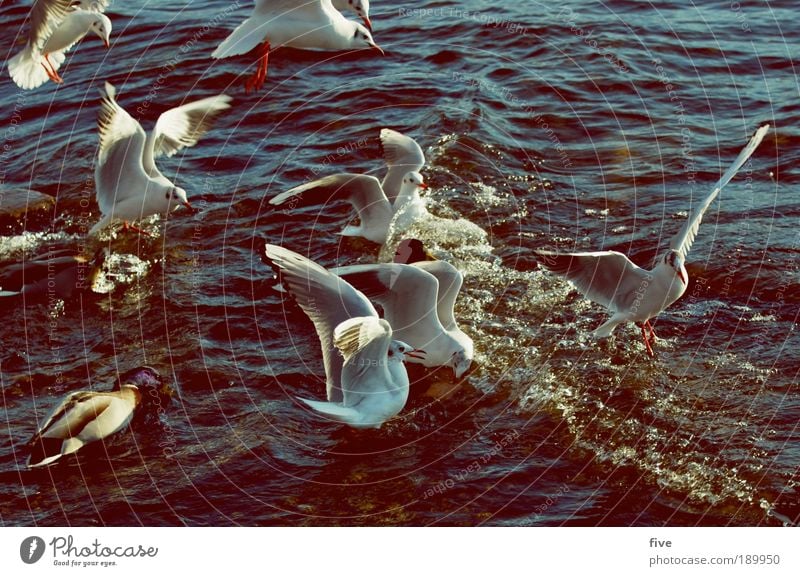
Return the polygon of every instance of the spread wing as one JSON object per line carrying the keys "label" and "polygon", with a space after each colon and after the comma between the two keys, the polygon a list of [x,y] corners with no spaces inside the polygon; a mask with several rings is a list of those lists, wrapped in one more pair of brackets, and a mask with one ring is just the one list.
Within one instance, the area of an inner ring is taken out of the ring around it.
{"label": "spread wing", "polygon": [[30,14],[29,44],[40,51],[53,32],[62,22],[71,8],[73,0],[36,0],[33,5]]}
{"label": "spread wing", "polygon": [[370,316],[352,318],[337,326],[334,333],[334,343],[344,356],[345,360],[341,376],[343,395],[342,405],[346,407],[354,407],[366,397],[372,394],[385,393],[387,383],[383,380],[387,375],[388,350],[392,340],[392,329],[385,320]]}
{"label": "spread wing", "polygon": [[107,215],[113,213],[114,204],[139,193],[145,194],[149,179],[144,170],[142,161],[146,140],[146,135],[140,124],[118,105],[115,99],[116,91],[110,83],[106,83],[98,119],[98,130],[100,143],[97,164],[95,170],[95,179],[97,200],[102,212]]}
{"label": "spread wing", "polygon": [[705,212],[724,186],[732,179],[754,152],[765,136],[769,129],[768,123],[757,130],[747,145],[725,172],[709,194],[698,207],[694,210],[681,229],[672,239],[670,243],[670,248],[677,251],[685,258],[691,247],[698,232],[699,226]]}
{"label": "spread wing", "polygon": [[278,275],[281,282],[314,324],[321,344],[327,380],[328,401],[340,403],[343,399],[340,385],[343,359],[335,350],[334,339],[334,332],[340,324],[355,317],[378,317],[376,310],[365,296],[342,279],[317,264],[294,252],[274,245],[266,244],[264,251],[264,260]]}
{"label": "spread wing", "polygon": [[232,97],[222,94],[173,108],[161,114],[153,130],[148,136],[147,144],[143,157],[143,165],[148,174],[154,177],[157,173],[154,161],[159,156],[171,156],[186,147],[194,146],[206,132],[212,128],[214,123],[223,112],[231,107]]}
{"label": "spread wing", "polygon": [[624,254],[614,251],[559,254],[547,251],[536,251],[540,263],[549,270],[565,277],[587,298],[614,311],[627,309],[635,297],[636,291],[648,282],[649,273],[630,261]]}
{"label": "spread wing", "polygon": [[382,182],[382,188],[390,201],[394,202],[399,194],[404,175],[411,171],[420,172],[425,163],[425,157],[419,145],[411,138],[391,129],[383,129],[380,134],[380,138],[383,154],[388,170]]}
{"label": "spread wing", "polygon": [[395,330],[413,328],[432,321],[440,330],[444,330],[440,323],[436,313],[439,282],[433,275],[416,266],[390,263],[391,264],[377,264],[357,265],[338,268],[331,270],[371,299],[381,304],[387,317]]}

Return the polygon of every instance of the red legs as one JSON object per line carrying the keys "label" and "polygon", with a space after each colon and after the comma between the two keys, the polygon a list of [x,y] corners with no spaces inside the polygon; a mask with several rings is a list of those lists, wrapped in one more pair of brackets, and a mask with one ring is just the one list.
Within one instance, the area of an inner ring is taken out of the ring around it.
{"label": "red legs", "polygon": [[654,353],[651,346],[651,341],[655,344],[656,337],[655,332],[648,319],[641,325],[641,329],[644,342],[646,346],[647,352],[650,357],[654,357]]}
{"label": "red legs", "polygon": [[133,231],[151,238],[155,238],[157,237],[146,231],[132,225],[128,222],[124,220],[123,227],[123,231],[126,232]]}
{"label": "red legs", "polygon": [[54,82],[59,84],[63,83],[63,80],[57,72],[55,68],[49,58],[49,54],[45,54],[44,58],[47,64],[42,63],[43,68],[44,68],[49,78]]}
{"label": "red legs", "polygon": [[257,68],[255,73],[245,81],[245,89],[248,94],[252,91],[258,91],[264,84],[267,76],[269,49],[270,51],[270,45],[268,41],[266,41],[260,45],[261,52],[259,58]]}

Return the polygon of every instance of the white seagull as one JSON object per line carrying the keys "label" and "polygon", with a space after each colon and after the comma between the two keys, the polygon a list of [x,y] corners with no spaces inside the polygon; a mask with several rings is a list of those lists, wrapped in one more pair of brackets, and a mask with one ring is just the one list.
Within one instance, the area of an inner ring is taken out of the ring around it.
{"label": "white seagull", "polygon": [[382,244],[386,242],[396,216],[400,216],[405,227],[427,212],[418,191],[428,188],[419,172],[408,172],[403,180],[400,193],[397,199],[400,211],[396,212],[386,195],[378,179],[371,175],[347,173],[333,175],[299,186],[273,197],[268,203],[277,206],[296,207],[300,204],[306,205],[325,204],[333,200],[345,200],[356,209],[360,224],[347,226],[339,233],[344,236],[362,237],[375,243]]}
{"label": "white seagull", "polygon": [[122,220],[128,229],[131,221],[155,214],[167,213],[179,204],[191,208],[185,190],[176,186],[158,170],[154,159],[162,155],[171,156],[185,147],[194,146],[211,127],[216,118],[230,106],[231,98],[224,94],[196,101],[168,110],[160,115],[153,130],[146,134],[140,124],[115,101],[116,90],[110,83],[106,83],[98,121],[100,144],[97,164],[95,170],[96,196],[103,217],[89,232],[94,234],[115,220]]}
{"label": "white seagull", "polygon": [[553,272],[563,275],[587,298],[608,308],[613,316],[594,331],[594,336],[600,338],[608,337],[618,324],[626,322],[640,323],[643,338],[649,355],[653,356],[651,340],[655,341],[655,333],[649,321],[681,297],[687,289],[688,277],[684,264],[686,257],[697,234],[704,213],[726,184],[730,181],[758,147],[770,127],[766,124],[757,130],[747,145],[725,172],[709,194],[686,221],[680,231],[672,238],[669,249],[657,262],[654,268],[648,271],[639,267],[622,253],[614,251],[575,253],[557,253],[541,250],[536,252],[542,265]]}
{"label": "white seagull", "polygon": [[144,390],[157,392],[161,383],[159,374],[152,368],[146,367],[129,371],[116,382],[112,391],[102,392],[81,390],[69,394],[50,414],[29,443],[30,449],[28,468],[35,468],[48,465],[66,455],[74,453],[87,444],[102,440],[123,429],[128,425],[142,401]]}
{"label": "white seagull", "polygon": [[320,51],[339,51],[370,48],[383,54],[383,50],[375,43],[369,30],[362,24],[346,19],[334,6],[330,0],[255,0],[254,12],[228,36],[212,53],[212,58],[219,59],[245,54],[257,48],[259,52],[258,66],[254,75],[245,84],[247,92],[260,89],[266,79],[270,49],[284,47]]}
{"label": "white seagull", "polygon": [[364,174],[342,173],[329,176],[295,187],[272,198],[269,203],[276,206],[294,208],[300,205],[311,205],[324,204],[332,200],[343,200],[348,202],[356,209],[359,219],[358,226],[349,225],[340,233],[345,236],[362,237],[379,244],[385,243],[392,228],[403,230],[418,220],[428,215],[424,200],[420,197],[420,191],[429,188],[419,171],[424,166],[425,160],[421,148],[412,138],[390,129],[383,129],[380,134],[382,151],[388,170],[382,182],[375,177]]}
{"label": "white seagull", "polygon": [[314,324],[321,343],[327,381],[327,403],[299,398],[304,404],[329,418],[356,428],[379,428],[403,409],[409,395],[409,379],[403,362],[406,357],[416,357],[425,353],[401,341],[395,340],[389,323],[379,318],[375,308],[364,295],[338,276],[304,257],[284,248],[267,244],[264,250],[264,260],[277,274],[281,282]]}
{"label": "white seagull", "polygon": [[385,319],[391,325],[395,337],[425,351],[425,357],[416,361],[427,367],[447,366],[451,368],[458,379],[470,368],[473,357],[473,341],[458,326],[455,320],[453,307],[463,281],[461,273],[449,263],[437,260],[404,264],[398,263],[358,265],[335,268],[331,270],[369,298],[381,305]]}
{"label": "white seagull", "polygon": [[14,82],[22,89],[33,89],[45,83],[48,79],[60,84],[63,80],[57,71],[65,60],[65,53],[90,32],[101,38],[107,49],[110,45],[110,37],[112,26],[110,19],[103,13],[111,0],[35,0],[30,15],[30,29],[27,43],[24,49],[8,61],[8,70]]}

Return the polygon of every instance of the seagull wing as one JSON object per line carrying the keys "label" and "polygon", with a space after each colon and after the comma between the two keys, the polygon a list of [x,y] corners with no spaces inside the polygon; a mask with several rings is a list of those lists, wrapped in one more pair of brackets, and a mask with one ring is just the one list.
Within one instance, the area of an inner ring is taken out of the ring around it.
{"label": "seagull wing", "polygon": [[186,147],[195,146],[200,139],[213,125],[220,114],[231,107],[232,97],[222,94],[189,103],[181,106],[170,109],[161,114],[152,132],[149,134],[143,157],[143,165],[148,174],[153,177],[159,174],[154,162],[155,158],[163,155],[169,157]]}
{"label": "seagull wing", "polygon": [[549,270],[565,277],[587,298],[608,308],[613,311],[627,310],[635,298],[636,290],[648,286],[650,274],[629,260],[627,256],[619,252],[611,251],[561,254],[547,251],[536,251],[540,263]]}
{"label": "seagull wing", "polygon": [[29,44],[33,47],[40,51],[55,30],[65,18],[72,6],[74,0],[36,0],[33,5],[30,14]]}
{"label": "seagull wing", "polygon": [[294,252],[274,245],[266,244],[264,252],[265,262],[277,273],[281,282],[314,324],[321,344],[327,380],[328,401],[341,402],[343,398],[341,388],[342,356],[336,353],[334,343],[334,330],[343,322],[355,317],[378,317],[376,310],[365,296],[342,279],[317,264]]}
{"label": "seagull wing", "polygon": [[419,172],[425,164],[425,158],[421,148],[412,138],[390,129],[382,129],[380,135],[381,147],[388,170],[382,182],[382,188],[390,201],[394,202],[400,192],[403,178],[405,174],[411,171]]}
{"label": "seagull wing", "polygon": [[431,274],[439,281],[437,307],[439,319],[447,331],[458,329],[454,314],[455,303],[463,283],[463,276],[461,272],[448,262],[439,260],[415,262],[414,266]]}
{"label": "seagull wing", "polygon": [[144,194],[150,181],[144,169],[142,161],[146,140],[146,135],[140,124],[129,115],[115,100],[116,90],[110,83],[106,83],[98,119],[98,129],[100,142],[98,159],[95,171],[95,178],[97,201],[104,215],[113,214],[115,204],[138,194]]}
{"label": "seagull wing", "polygon": [[[445,330],[436,313],[439,284],[437,279],[431,274],[415,266],[403,264],[369,264],[343,267],[331,270],[368,297],[383,306],[385,316],[395,330],[414,329],[421,329],[431,333],[432,337]],[[408,341],[412,346],[423,346],[419,343]],[[397,336],[405,340],[405,336]]]}
{"label": "seagull wing", "polygon": [[343,406],[353,408],[366,398],[386,392],[388,382],[384,381],[388,374],[388,352],[392,339],[392,330],[388,322],[375,316],[351,318],[337,326],[334,333],[334,344],[343,353],[345,360],[342,373]]}
{"label": "seagull wing", "polygon": [[761,142],[769,129],[768,123],[757,130],[747,145],[740,153],[736,159],[728,168],[702,203],[697,207],[686,221],[681,229],[672,239],[670,243],[670,248],[677,251],[685,258],[689,251],[697,234],[703,216],[705,212],[724,186],[732,179],[754,152]]}
{"label": "seagull wing", "polygon": [[[272,198],[269,203],[276,206],[320,205],[335,200],[343,200],[348,202],[356,209],[363,229],[375,231],[377,236],[385,235],[393,217],[393,210],[379,182],[375,177],[362,174],[343,173],[329,176],[296,187]],[[371,236],[367,231],[367,237]]]}

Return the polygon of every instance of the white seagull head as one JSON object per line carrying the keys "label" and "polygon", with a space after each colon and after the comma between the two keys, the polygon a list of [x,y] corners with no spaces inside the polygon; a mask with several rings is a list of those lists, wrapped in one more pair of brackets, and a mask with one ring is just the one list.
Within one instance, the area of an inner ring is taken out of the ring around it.
{"label": "white seagull head", "polygon": [[106,48],[110,48],[110,37],[112,30],[112,24],[110,19],[105,14],[97,12],[92,12],[91,14],[92,22],[90,26],[90,30],[104,41]]}
{"label": "white seagull head", "polygon": [[668,250],[664,255],[659,263],[659,265],[667,266],[673,269],[675,273],[682,283],[685,288],[688,283],[688,279],[684,264],[684,258],[678,250]]}
{"label": "white seagull head", "polygon": [[367,48],[378,51],[382,55],[384,55],[384,51],[376,44],[369,30],[363,25],[357,22],[351,22],[354,31],[349,43],[351,48],[356,49],[363,48]]}

